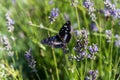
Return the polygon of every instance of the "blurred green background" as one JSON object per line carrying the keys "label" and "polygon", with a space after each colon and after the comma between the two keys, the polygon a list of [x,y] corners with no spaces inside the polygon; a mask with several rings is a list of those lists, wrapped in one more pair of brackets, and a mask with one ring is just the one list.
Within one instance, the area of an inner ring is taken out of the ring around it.
{"label": "blurred green background", "polygon": [[[111,43],[107,43],[106,41],[105,34],[105,30],[112,30],[113,34],[113,38],[114,36],[116,34],[120,34],[119,29],[120,31],[120,25],[118,24],[119,20],[113,20],[112,17],[105,18],[104,15],[98,11],[104,9],[104,1],[102,0],[90,0],[94,2],[94,6],[96,10],[95,14],[97,18],[96,23],[99,28],[101,32],[93,32],[90,28],[90,26],[92,22],[87,10],[83,5],[83,0],[73,0],[75,1],[74,6],[70,5],[72,4],[72,0],[0,0],[0,38],[2,41],[2,37],[5,36],[7,37],[9,41],[12,48],[11,49],[14,53],[13,55],[9,55],[7,50],[4,50],[4,46],[1,40],[0,45],[0,80],[84,80],[84,79],[87,74],[89,70],[98,70],[98,76],[97,80],[120,80],[120,48],[115,46],[114,45],[114,37]],[[70,54],[75,54],[74,47],[76,43],[76,41],[79,37],[75,35],[74,30],[79,30],[83,29],[83,28],[89,31],[89,44],[90,44],[94,43],[98,45],[99,49],[99,51],[96,55],[96,60],[94,60],[86,59],[81,61],[71,60],[68,59]],[[72,32],[72,37],[70,41],[67,46],[68,46],[69,50],[70,50],[68,54],[63,53],[62,49],[59,49],[53,48],[49,46],[41,44],[40,41],[45,38],[56,35],[59,31],[59,30],[66,21],[64,17],[65,13],[66,14],[68,15],[71,22],[73,31]],[[34,58],[36,62],[36,66],[37,72],[32,72],[31,68],[29,67],[26,59],[25,58],[25,52],[29,50],[30,48],[32,49],[32,53],[31,54]],[[51,25],[48,18],[50,15],[51,11],[54,7],[59,9],[59,15]],[[6,18],[6,13],[9,13],[11,19],[14,20],[14,31],[10,32],[8,30]],[[119,9],[120,7],[120,1],[116,0],[117,4],[114,0],[112,2],[116,4]],[[41,24],[44,28],[40,28]]]}

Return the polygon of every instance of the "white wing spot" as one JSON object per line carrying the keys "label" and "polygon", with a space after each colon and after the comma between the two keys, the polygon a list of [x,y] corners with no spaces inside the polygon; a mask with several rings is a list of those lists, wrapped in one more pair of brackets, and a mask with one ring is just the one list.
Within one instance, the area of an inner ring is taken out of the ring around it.
{"label": "white wing spot", "polygon": [[64,42],[66,40],[68,35],[66,34],[64,37]]}
{"label": "white wing spot", "polygon": [[68,31],[65,31],[66,34]]}
{"label": "white wing spot", "polygon": [[57,45],[62,44],[62,42],[53,42],[53,44]]}
{"label": "white wing spot", "polygon": [[65,24],[64,27],[67,27]]}

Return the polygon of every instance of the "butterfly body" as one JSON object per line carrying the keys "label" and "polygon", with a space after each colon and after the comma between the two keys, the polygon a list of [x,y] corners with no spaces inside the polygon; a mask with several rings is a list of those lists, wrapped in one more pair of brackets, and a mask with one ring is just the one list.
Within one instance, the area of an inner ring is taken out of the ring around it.
{"label": "butterfly body", "polygon": [[70,41],[71,37],[71,32],[70,34],[71,30],[71,25],[70,21],[67,21],[62,27],[57,35],[53,36],[47,38],[42,40],[41,42],[42,44],[46,44],[55,48],[65,48],[67,43]]}

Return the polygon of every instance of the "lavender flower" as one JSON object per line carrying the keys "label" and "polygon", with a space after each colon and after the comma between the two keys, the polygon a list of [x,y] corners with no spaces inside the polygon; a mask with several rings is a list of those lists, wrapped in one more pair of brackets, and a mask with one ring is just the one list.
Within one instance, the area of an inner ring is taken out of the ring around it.
{"label": "lavender flower", "polygon": [[115,19],[119,18],[119,9],[114,9],[116,10],[111,10],[108,12],[112,15],[110,16],[113,16],[114,20]]}
{"label": "lavender flower", "polygon": [[15,22],[10,18],[10,14],[8,13],[7,12],[5,16],[6,16],[7,25],[8,29],[8,32],[12,32],[14,30],[14,26],[13,26]]}
{"label": "lavender flower", "polygon": [[86,7],[88,9],[88,13],[90,16],[91,17],[92,21],[96,21],[96,17],[94,13],[95,12],[94,3],[89,0],[84,0],[83,4],[85,8]]}
{"label": "lavender flower", "polygon": [[90,34],[89,33],[87,30],[83,29],[84,30],[76,30],[73,32],[77,35],[75,36],[79,36],[84,35],[82,36],[86,37]]}
{"label": "lavender flower", "polygon": [[91,70],[88,72],[88,76],[85,77],[85,80],[97,80],[98,74],[98,70]]}
{"label": "lavender flower", "polygon": [[105,17],[110,16],[110,14],[109,9],[106,9],[106,7],[103,11]]}
{"label": "lavender flower", "polygon": [[8,56],[12,56],[11,57],[14,55],[14,51],[12,51],[12,48],[8,38],[6,37],[8,36],[5,36],[1,37],[0,43],[4,44],[3,45],[3,50],[7,51],[8,52]]}
{"label": "lavender flower", "polygon": [[96,54],[98,52],[98,48],[96,44],[93,44],[91,47],[91,44],[88,48],[89,54],[88,53],[87,58],[91,59],[95,59],[97,57],[93,54]]}
{"label": "lavender flower", "polygon": [[105,7],[104,14],[105,16],[109,16],[114,14],[115,15],[114,11],[115,9],[115,5],[113,4],[111,4],[110,0],[105,0],[104,3]]}
{"label": "lavender flower", "polygon": [[98,30],[98,29],[95,23],[93,21],[90,26],[91,29],[95,32],[99,31]]}
{"label": "lavender flower", "polygon": [[31,49],[28,50],[30,51],[26,51],[25,57],[27,61],[29,66],[32,70],[34,72],[38,71],[36,69],[36,61],[35,61],[33,56],[31,54]]}
{"label": "lavender flower", "polygon": [[116,9],[116,6],[113,4],[112,4],[110,0],[105,0],[104,5],[105,5],[105,9],[104,12],[105,16],[108,15],[106,16],[110,15],[113,16],[114,19],[116,19],[120,18],[120,9]]}
{"label": "lavender flower", "polygon": [[96,44],[91,45],[93,46],[89,46],[90,55],[91,54],[96,54],[94,53],[98,52],[98,48]]}
{"label": "lavender flower", "polygon": [[75,51],[77,51],[77,53],[81,53],[85,51],[84,50],[87,48],[88,42],[89,41],[82,39],[78,40],[77,39],[77,43],[75,47],[74,48]]}
{"label": "lavender flower", "polygon": [[8,51],[12,49],[11,45],[10,44],[9,39],[5,36],[3,36],[2,40],[3,46],[4,46],[7,51],[8,49]]}
{"label": "lavender flower", "polygon": [[[83,60],[86,58],[93,59],[95,59],[96,56],[93,54],[96,54],[98,52],[98,48],[96,44],[94,44],[90,46],[87,44],[89,43],[88,38],[88,33],[89,35],[88,31],[87,31],[84,29],[79,32],[80,36],[79,34],[80,39],[78,39],[74,48],[74,50],[78,53],[75,55],[70,56],[71,59],[74,59],[78,61]],[[77,32],[77,34],[78,34],[78,33]]]}
{"label": "lavender flower", "polygon": [[85,59],[83,58],[85,58],[87,54],[86,50],[88,45],[88,32],[85,30],[81,30],[80,34],[82,35],[80,35],[81,37],[78,41],[77,39],[76,46],[75,45],[74,49],[78,54],[72,58],[78,61],[83,60]]}
{"label": "lavender flower", "polygon": [[115,10],[115,5],[111,3],[111,0],[105,0],[104,3],[106,8],[108,9]]}
{"label": "lavender flower", "polygon": [[84,60],[85,59],[87,55],[86,51],[82,51],[81,53],[73,57],[73,59],[78,60],[76,61]]}
{"label": "lavender flower", "polygon": [[89,34],[87,30],[83,29],[84,30],[79,30],[81,31],[77,33],[80,34],[80,38],[81,37],[78,41],[77,39],[77,43],[75,47],[73,48],[79,53],[83,51],[83,50],[87,48],[88,44],[88,34]]}
{"label": "lavender flower", "polygon": [[97,59],[95,58],[97,57],[92,54],[87,54],[87,58],[93,60]]}
{"label": "lavender flower", "polygon": [[49,17],[48,17],[51,24],[53,23],[59,14],[58,13],[58,8],[53,8]]}

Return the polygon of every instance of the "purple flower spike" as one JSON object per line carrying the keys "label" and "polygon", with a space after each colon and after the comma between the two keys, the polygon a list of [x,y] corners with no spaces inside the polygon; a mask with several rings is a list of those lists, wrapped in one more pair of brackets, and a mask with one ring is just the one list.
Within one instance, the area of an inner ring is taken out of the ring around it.
{"label": "purple flower spike", "polygon": [[105,8],[104,12],[105,16],[108,15],[106,16],[111,16],[115,19],[119,19],[120,17],[120,9],[117,9],[114,3],[113,5],[110,0],[105,0],[104,2]]}
{"label": "purple flower spike", "polygon": [[97,52],[98,52],[98,48],[97,45],[93,44],[92,46],[89,46],[89,50],[91,54],[93,54]]}
{"label": "purple flower spike", "polygon": [[88,12],[88,13],[90,16],[92,20],[92,21],[96,21],[96,17],[94,13],[95,12],[94,3],[90,0],[84,0],[83,5],[83,6],[87,8]]}
{"label": "purple flower spike", "polygon": [[98,74],[98,70],[91,70],[87,73],[89,74],[85,77],[85,80],[97,80]]}
{"label": "purple flower spike", "polygon": [[59,14],[58,13],[59,9],[58,11],[58,8],[53,8],[50,14],[49,19],[50,23],[52,24],[55,20]]}
{"label": "purple flower spike", "polygon": [[36,61],[35,61],[33,56],[31,55],[31,51],[33,50],[29,49],[29,51],[26,51],[25,57],[27,61],[29,66],[32,70],[32,72],[36,72],[37,71],[36,68]]}
{"label": "purple flower spike", "polygon": [[53,10],[51,12],[51,16],[53,17],[57,17],[58,15],[58,8],[53,8]]}

